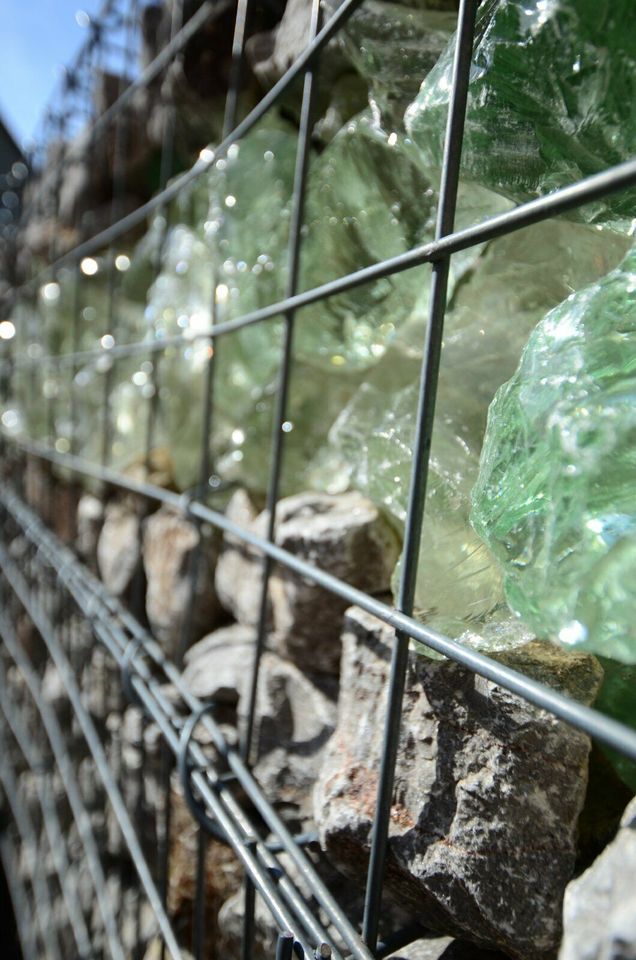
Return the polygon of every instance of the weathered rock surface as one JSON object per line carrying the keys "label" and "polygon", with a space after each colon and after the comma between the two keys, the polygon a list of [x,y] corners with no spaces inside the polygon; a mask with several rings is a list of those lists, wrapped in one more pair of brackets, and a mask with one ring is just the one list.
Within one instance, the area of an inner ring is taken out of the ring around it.
{"label": "weathered rock surface", "polygon": [[[257,623],[260,603],[260,579],[259,572],[263,564],[258,553],[234,537],[225,534],[221,552],[216,565],[215,582],[216,593],[222,605],[241,623],[252,626]],[[258,510],[245,490],[239,488],[228,503],[225,512],[227,518],[241,527],[253,529],[258,514]]]}
{"label": "weathered rock surface", "polygon": [[[297,556],[365,591],[376,594],[387,591],[399,550],[397,537],[374,504],[356,491],[335,496],[318,493],[304,493],[282,499],[277,508],[276,543]],[[310,671],[337,675],[340,661],[340,633],[347,602],[286,570],[277,567],[269,581],[274,635],[270,643],[276,652]],[[260,561],[250,549],[234,547],[231,539],[226,537],[226,545],[217,569],[216,589],[223,601],[241,623],[255,624],[260,600]],[[230,516],[261,536],[266,532],[267,519],[265,511],[254,519],[245,493],[235,495],[230,505]]]}
{"label": "weathered rock surface", "polygon": [[121,708],[122,703],[121,684],[121,675],[116,663],[101,645],[95,645],[88,660],[83,664],[81,685],[86,699],[86,706],[96,720],[104,720],[111,714],[116,715]]}
{"label": "weathered rock surface", "polygon": [[636,798],[627,807],[616,837],[587,871],[569,884],[565,894],[563,917],[564,931],[559,960],[633,960],[636,956]]}
{"label": "weathered rock surface", "polygon": [[[265,793],[289,823],[303,829],[313,824],[312,791],[322,764],[324,749],[334,729],[336,717],[337,682],[332,678],[301,672],[296,666],[272,653],[264,653],[261,663],[257,695],[254,740],[255,765],[252,770]],[[245,723],[249,697],[249,685],[245,681],[239,708],[240,722]],[[244,666],[243,675],[248,679]]]}
{"label": "weathered rock surface", "polygon": [[131,588],[136,575],[139,571],[141,562],[140,539],[140,519],[138,511],[125,502],[113,502],[106,506],[103,524],[97,544],[97,563],[100,576],[107,589],[116,597],[126,598]]}
{"label": "weathered rock surface", "polygon": [[[358,588],[375,595],[386,591],[399,553],[397,537],[376,506],[368,499],[355,491],[335,496],[307,493],[289,497],[280,503],[275,541],[284,549]],[[340,634],[346,602],[279,567],[270,581],[274,624],[279,652],[312,671],[337,674],[340,660]]]}
{"label": "weathered rock surface", "polygon": [[475,944],[449,937],[434,937],[417,940],[389,956],[386,960],[497,960],[504,957],[504,954],[477,947]]}
{"label": "weathered rock surface", "polygon": [[289,68],[304,50],[310,40],[311,0],[289,0],[280,23],[271,31],[260,33],[250,37],[246,44],[246,52],[255,75],[264,86],[272,86]]}
{"label": "weathered rock surface", "polygon": [[185,658],[185,667],[182,678],[193,694],[203,700],[213,700],[229,706],[236,706],[244,686],[248,667],[252,660],[255,640],[255,632],[253,627],[240,624],[235,624],[218,629],[202,639],[187,651]]}
{"label": "weathered rock surface", "polygon": [[[169,656],[175,657],[183,644],[197,639],[218,622],[221,612],[214,586],[214,570],[218,553],[217,542],[210,532],[201,530],[169,508],[163,507],[145,521],[143,535],[143,564],[147,582],[146,597],[146,612],[152,631]],[[194,591],[191,586],[192,574],[196,575]]]}
{"label": "weathered rock surface", "polygon": [[104,519],[104,506],[101,500],[91,494],[87,493],[80,498],[77,508],[77,536],[75,545],[78,553],[87,565],[94,571],[97,567],[97,548],[99,536]]}
{"label": "weathered rock surface", "polygon": [[46,665],[42,679],[41,692],[41,696],[43,701],[53,708],[62,722],[66,723],[70,720],[71,708],[66,689],[59,672],[53,662],[49,660]]}
{"label": "weathered rock surface", "polygon": [[[551,957],[557,948],[561,928],[560,903],[575,864],[577,823],[586,792],[589,739],[498,686],[449,661],[434,661],[411,653],[408,671],[390,831],[386,889],[428,927],[524,958]],[[316,788],[314,808],[322,844],[335,865],[354,878],[364,876],[374,812],[382,734],[378,718],[384,714],[393,631],[356,607],[348,611],[344,634],[338,723]],[[556,672],[555,686],[590,703],[600,685],[600,668],[593,656],[567,654],[570,669]],[[545,645],[535,641],[513,654],[529,674],[544,672]]]}
{"label": "weathered rock surface", "polygon": [[[172,921],[176,927],[187,930],[192,922],[194,901],[196,896],[198,828],[187,807],[179,786],[177,778],[173,775],[172,786],[171,842],[168,907]],[[213,839],[209,839],[206,845],[205,865],[206,939],[208,944],[217,943],[217,913],[221,906],[242,885],[242,872],[237,859],[231,848]]]}

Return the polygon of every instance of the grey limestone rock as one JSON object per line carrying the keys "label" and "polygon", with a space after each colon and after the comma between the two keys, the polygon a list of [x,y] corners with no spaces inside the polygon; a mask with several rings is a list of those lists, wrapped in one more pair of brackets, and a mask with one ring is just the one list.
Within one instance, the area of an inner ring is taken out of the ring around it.
{"label": "grey limestone rock", "polygon": [[213,700],[229,706],[236,706],[244,686],[247,670],[252,661],[254,648],[255,634],[254,628],[240,624],[234,624],[217,630],[200,640],[186,653],[183,679],[193,694],[203,700]]}
{"label": "grey limestone rock", "polygon": [[[303,830],[312,825],[312,790],[321,767],[324,749],[335,727],[337,687],[336,680],[302,672],[293,664],[272,653],[264,653],[261,663],[257,695],[254,740],[254,774],[267,796],[291,824]],[[244,724],[248,707],[248,687],[246,682],[239,706],[239,722]]]}
{"label": "grey limestone rock", "polygon": [[83,667],[81,684],[87,708],[96,720],[105,720],[111,714],[116,715],[121,707],[121,679],[120,672],[115,662],[102,646],[95,645]]}
{"label": "grey limestone rock", "polygon": [[41,694],[42,700],[52,707],[60,720],[64,723],[68,723],[71,715],[71,708],[66,689],[59,672],[53,662],[49,660],[46,665],[42,679]]}
{"label": "grey limestone rock", "polygon": [[254,72],[261,83],[266,86],[272,86],[289,68],[304,50],[310,39],[309,32],[311,13],[311,0],[288,0],[281,21],[273,30],[255,35],[249,39],[246,45],[246,52]]}
{"label": "grey limestone rock", "polygon": [[[153,633],[169,656],[176,656],[184,640],[197,640],[201,635],[215,626],[221,614],[221,608],[214,588],[214,571],[218,552],[216,539],[210,532],[200,529],[168,507],[163,507],[145,521],[143,533],[143,562],[147,585],[146,592],[146,613]],[[194,594],[191,587],[191,577],[196,574]]]}
{"label": "grey limestone rock", "polygon": [[104,506],[101,500],[89,493],[85,493],[79,500],[77,508],[77,518],[76,522],[77,532],[76,548],[78,553],[91,569],[95,570],[97,566],[97,545],[100,532],[104,519]]}
{"label": "grey limestone rock", "polygon": [[[342,494],[302,493],[282,499],[277,507],[276,543],[293,554],[367,592],[378,594],[388,590],[391,575],[399,554],[399,543],[394,532],[373,502],[355,491]],[[273,650],[310,671],[337,675],[340,661],[340,635],[346,602],[282,567],[277,567],[270,578],[270,598],[273,635],[270,641]],[[260,579],[261,561],[253,551],[226,538],[226,545],[217,569],[216,587],[222,601],[240,622],[250,624],[256,623],[260,597]],[[256,517],[245,493],[235,495],[228,508],[228,515],[262,537],[266,533],[267,515],[264,511]]]}
{"label": "grey limestone rock", "polygon": [[565,895],[563,917],[564,931],[559,960],[634,960],[636,956],[636,797],[627,807],[617,835],[589,869],[568,885]]}
{"label": "grey limestone rock", "polygon": [[138,511],[126,502],[114,502],[106,505],[103,525],[97,542],[97,563],[100,576],[106,587],[114,596],[121,598],[127,597],[140,566],[140,520]]}
{"label": "grey limestone rock", "polygon": [[386,960],[502,960],[506,956],[498,951],[493,951],[477,947],[474,943],[449,937],[432,936],[429,938],[419,939],[409,944],[395,953],[390,955]]}
{"label": "grey limestone rock", "polygon": [[[382,593],[389,589],[390,578],[399,554],[399,543],[393,530],[373,502],[356,491],[335,495],[304,493],[286,498],[279,505],[276,541],[284,549],[358,588],[372,594]],[[347,602],[279,566],[271,579],[271,595],[278,652],[313,671],[337,675],[340,661],[340,633]]]}
{"label": "grey limestone rock", "polygon": [[[257,552],[230,535],[225,534],[223,541],[223,546],[216,566],[215,585],[217,595],[222,605],[241,623],[248,625],[257,624],[260,601],[260,573],[262,562]],[[240,489],[234,493],[227,506],[225,512],[227,518],[241,527],[253,530],[258,514],[258,510],[246,490]]]}
{"label": "grey limestone rock", "polygon": [[[447,660],[432,660],[412,652],[409,660],[391,820],[386,882],[388,892],[426,926],[523,959],[554,956],[561,932],[561,899],[575,865],[577,821],[585,798],[590,743],[588,738],[500,687]],[[350,608],[345,624],[337,728],[325,753],[325,762],[316,786],[314,808],[323,847],[336,866],[354,878],[363,876],[368,860],[381,752],[382,724],[377,721],[384,715],[393,631],[358,608]],[[552,669],[555,685],[570,695],[591,703],[601,681],[600,667],[592,656],[560,653],[549,644],[549,658],[568,658],[569,669]],[[546,645],[534,640],[512,654],[528,674],[546,679]]]}

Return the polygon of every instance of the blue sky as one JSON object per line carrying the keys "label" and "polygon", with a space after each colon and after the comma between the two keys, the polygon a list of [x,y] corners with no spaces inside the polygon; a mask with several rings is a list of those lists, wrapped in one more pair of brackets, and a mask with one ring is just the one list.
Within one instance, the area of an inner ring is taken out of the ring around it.
{"label": "blue sky", "polygon": [[76,23],[75,15],[78,10],[83,10],[90,14],[96,12],[102,4],[97,0],[0,0],[0,113],[19,145],[26,146],[31,139],[60,71],[60,67],[69,61],[86,36],[85,31]]}

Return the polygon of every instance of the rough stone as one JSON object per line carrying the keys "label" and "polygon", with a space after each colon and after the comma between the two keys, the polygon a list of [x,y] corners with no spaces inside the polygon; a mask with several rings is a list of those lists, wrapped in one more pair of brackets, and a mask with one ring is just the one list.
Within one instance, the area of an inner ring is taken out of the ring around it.
{"label": "rough stone", "polygon": [[71,715],[71,708],[66,689],[59,672],[53,662],[49,660],[46,665],[42,679],[41,690],[42,700],[50,706],[55,711],[59,718],[63,723],[67,723]]}
{"label": "rough stone", "polygon": [[202,639],[186,652],[183,679],[193,694],[203,700],[213,700],[229,706],[236,706],[245,683],[246,668],[252,661],[255,637],[254,627],[236,624],[215,631]]}
{"label": "rough stone", "polygon": [[[149,943],[144,956],[144,960],[162,960],[165,955],[165,942],[163,937],[155,937]],[[180,947],[180,951],[182,960],[193,960],[192,955],[187,949]]]}
{"label": "rough stone", "polygon": [[[397,537],[376,506],[356,491],[333,496],[319,493],[304,493],[282,499],[277,508],[276,543],[297,556],[365,591],[376,594],[387,591],[399,549]],[[337,675],[340,658],[340,633],[347,602],[282,568],[276,568],[270,580],[270,591],[274,636],[271,642],[276,652],[310,671]],[[217,572],[217,589],[222,599],[241,623],[255,623],[260,600],[259,577],[261,562],[249,549],[234,547],[228,538]],[[250,509],[245,494],[237,495],[230,505],[232,518],[240,513],[242,524],[262,536],[266,531],[267,516],[265,512],[250,520]]]}
{"label": "rough stone", "polygon": [[[152,631],[169,656],[175,657],[185,642],[196,640],[217,624],[221,611],[214,587],[214,570],[218,552],[216,539],[209,532],[199,531],[195,525],[167,507],[163,507],[145,521],[143,533],[143,564],[147,582],[146,599],[146,612]],[[194,572],[196,576],[194,592],[191,587],[191,577]]]}
{"label": "rough stone", "polygon": [[97,570],[97,548],[99,536],[104,519],[104,506],[101,500],[91,494],[86,493],[80,498],[77,509],[77,537],[75,545],[78,553],[87,565],[93,570]]}
{"label": "rough stone", "polygon": [[96,720],[104,720],[110,715],[116,716],[121,707],[121,678],[119,669],[113,660],[103,647],[95,645],[88,660],[83,667],[81,684],[87,708]]}
{"label": "rough stone", "polygon": [[[230,535],[225,535],[221,552],[216,566],[215,585],[217,595],[222,605],[242,624],[255,625],[258,620],[260,601],[260,580],[259,573],[262,563],[257,552]],[[253,528],[259,512],[246,490],[239,489],[233,495],[227,505],[225,514],[228,519],[240,526],[249,529]]]}
{"label": "rough stone", "polygon": [[[386,890],[428,927],[524,958],[550,957],[558,945],[561,927],[560,903],[575,864],[577,823],[586,793],[589,738],[498,686],[449,661],[435,661],[412,652],[409,660],[390,829]],[[344,634],[338,724],[327,750],[315,792],[314,807],[322,844],[335,865],[354,878],[364,876],[369,852],[383,730],[377,719],[384,715],[393,631],[356,607],[348,611]],[[600,668],[592,656],[562,654],[569,659],[569,670],[553,671],[555,687],[591,703],[600,683]],[[545,675],[545,644],[535,640],[513,655],[528,675]]]}
{"label": "rough stone", "polygon": [[[324,748],[335,727],[337,687],[335,679],[301,672],[296,666],[272,653],[265,653],[261,661],[257,696],[254,735],[254,773],[265,793],[289,823],[301,829],[313,826],[312,791],[322,763]],[[248,705],[249,689],[245,682],[239,706],[240,723],[245,723]]]}
{"label": "rough stone", "polygon": [[264,86],[272,86],[289,68],[304,50],[310,39],[309,33],[311,14],[311,0],[289,0],[280,23],[271,31],[260,33],[250,37],[246,44],[246,53],[254,73]]}
{"label": "rough stone", "polygon": [[138,511],[125,502],[113,502],[106,506],[103,525],[97,542],[97,561],[99,573],[105,586],[114,596],[126,599],[129,595],[141,565],[140,532],[140,519]]}
{"label": "rough stone", "polygon": [[564,934],[558,960],[634,960],[636,956],[636,797],[628,806],[621,822],[621,826],[614,840],[582,875],[568,885],[565,895],[563,915]]}
{"label": "rough stone", "polygon": [[[290,552],[358,588],[372,594],[386,592],[399,552],[397,537],[376,506],[368,499],[355,491],[335,496],[310,493],[289,497],[279,503],[276,543]],[[312,671],[337,674],[340,661],[340,633],[347,602],[282,568],[277,568],[270,582],[274,624],[279,652]]]}
{"label": "rough stone", "polygon": [[433,936],[430,938],[417,940],[389,956],[386,960],[494,960],[503,959],[504,954],[477,947],[472,943],[448,937],[439,937]]}

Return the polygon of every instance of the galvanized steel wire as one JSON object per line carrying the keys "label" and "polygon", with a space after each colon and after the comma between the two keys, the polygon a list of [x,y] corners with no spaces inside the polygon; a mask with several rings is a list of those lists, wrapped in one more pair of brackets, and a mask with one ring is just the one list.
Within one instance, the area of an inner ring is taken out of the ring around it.
{"label": "galvanized steel wire", "polygon": [[[450,258],[455,253],[519,230],[636,184],[636,158],[460,231],[453,228],[477,1],[461,0],[436,233],[432,242],[299,293],[298,286],[313,100],[319,77],[319,55],[363,0],[346,0],[320,29],[318,0],[313,4],[310,40],[306,51],[248,115],[236,124],[238,80],[243,52],[248,1],[240,0],[234,33],[232,80],[227,98],[222,143],[204,148],[192,168],[169,182],[171,143],[164,141],[160,191],[150,200],[60,256],[13,293],[16,300],[31,297],[39,285],[71,265],[78,275],[81,259],[109,248],[113,260],[113,244],[165,207],[254,127],[298,78],[304,77],[288,254],[290,269],[283,299],[195,333],[124,343],[82,350],[52,355],[11,357],[2,361],[10,373],[35,364],[75,368],[107,356],[112,363],[131,356],[161,356],[169,348],[202,338],[215,347],[207,361],[199,488],[186,497],[110,468],[107,457],[109,380],[105,380],[102,461],[98,466],[77,456],[34,441],[3,439],[3,455],[8,464],[24,453],[83,478],[171,507],[197,524],[207,523],[254,549],[262,559],[260,603],[246,730],[239,751],[228,744],[207,705],[192,695],[177,668],[138,622],[8,488],[0,492],[2,590],[10,611],[16,602],[35,625],[57,667],[167,949],[177,959],[181,954],[167,911],[166,875],[161,890],[153,878],[138,840],[134,819],[126,807],[60,641],[60,627],[46,611],[50,577],[121,671],[123,688],[160,731],[167,751],[175,756],[184,792],[198,826],[195,955],[202,956],[204,939],[203,864],[208,835],[230,844],[245,870],[244,958],[254,945],[254,893],[265,901],[280,933],[275,956],[290,957],[294,949],[307,957],[323,946],[334,956],[371,960],[420,935],[420,927],[396,932],[390,943],[378,944],[387,840],[409,642],[412,638],[516,694],[636,761],[635,731],[431,629],[413,617],[413,598],[423,519]],[[398,600],[393,608],[276,545],[276,509],[279,497],[295,325],[302,322],[302,308],[379,279],[428,265],[433,277],[423,351],[414,452]],[[268,582],[274,563],[374,615],[396,630],[362,931],[358,932],[329,892],[303,848],[303,838],[292,836],[249,770],[261,659],[266,639]],[[267,500],[269,523],[264,537],[242,528],[208,504],[206,481],[211,472],[209,440],[214,427],[214,364],[220,338],[274,318],[283,318],[284,330],[274,416]],[[5,653],[20,670],[36,706],[78,827],[111,955],[123,959],[122,944],[106,890],[106,879],[58,720],[39,695],[39,681],[18,642],[8,613],[0,614]],[[229,9],[228,2],[204,3],[184,25],[174,20],[170,43],[94,124],[93,137],[110,126],[138,90],[158,75],[203,24]],[[0,707],[8,731],[28,768],[39,765],[39,756],[5,692],[1,692]],[[63,893],[72,901],[73,878],[55,817],[46,815],[48,838]],[[26,895],[21,877],[12,877],[12,890],[26,960],[36,952],[34,932],[21,921]],[[327,924],[308,903],[277,857],[286,853],[328,920]],[[18,535],[29,543],[29,559],[24,571],[10,555],[7,542]],[[80,956],[86,955],[86,924],[69,903],[69,914]],[[27,820],[18,811],[14,825],[26,850],[37,843]],[[218,757],[211,760],[193,736],[199,724],[206,729]],[[4,763],[1,773],[9,803],[19,790],[10,767]],[[248,815],[227,785],[234,780],[249,799],[253,813]],[[149,406],[145,445],[146,464],[152,447],[154,410]],[[0,850],[5,864],[14,858],[13,842],[5,833]],[[166,680],[179,692],[179,710],[161,688]],[[38,886],[35,906],[46,914],[47,896]],[[44,919],[40,919],[40,935],[57,955]],[[328,927],[334,928],[347,949],[339,952]],[[198,562],[195,556],[190,573],[193,599]],[[189,625],[184,624],[182,651],[189,643]],[[110,313],[116,318],[115,294],[111,288]],[[164,782],[169,823],[169,775]],[[72,421],[78,419],[71,391]],[[0,683],[5,683],[6,668],[0,666]],[[51,809],[39,794],[43,812]],[[35,869],[31,881],[42,886]]]}

